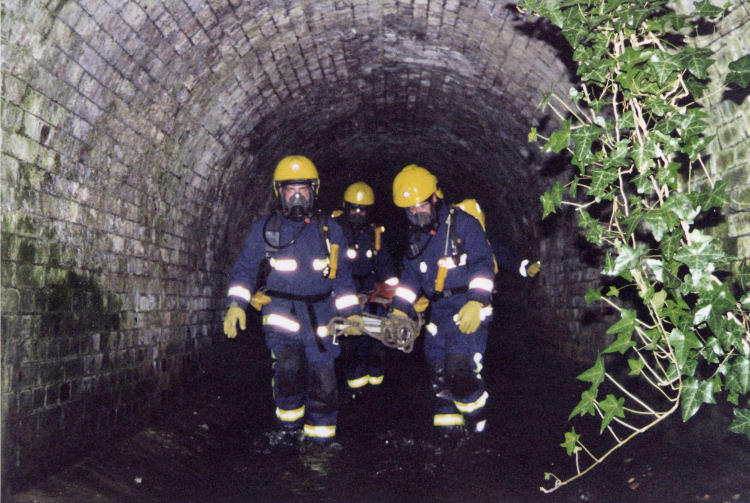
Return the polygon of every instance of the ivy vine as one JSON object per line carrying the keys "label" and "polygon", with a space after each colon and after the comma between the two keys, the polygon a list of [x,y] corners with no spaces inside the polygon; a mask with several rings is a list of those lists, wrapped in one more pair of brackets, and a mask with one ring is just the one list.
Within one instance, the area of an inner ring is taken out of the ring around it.
{"label": "ivy vine", "polygon": [[[734,417],[729,430],[750,437],[750,314],[748,261],[729,256],[699,223],[701,216],[728,203],[727,181],[712,178],[701,156],[715,137],[706,135],[708,114],[701,104],[708,89],[712,50],[688,44],[688,37],[697,33],[698,22],[720,23],[736,5],[715,6],[707,0],[694,1],[694,12],[686,16],[673,11],[665,0],[521,0],[516,4],[524,15],[542,17],[555,26],[571,46],[579,83],[564,97],[550,93],[541,104],[558,116],[562,125],[547,138],[531,128],[529,142],[543,141],[542,151],[558,153],[567,151],[574,169],[568,183],[558,182],[541,197],[544,219],[565,205],[573,207],[586,240],[602,248],[605,259],[602,273],[612,285],[588,291],[586,302],[604,302],[620,315],[606,331],[612,342],[600,352],[594,365],[576,378],[590,385],[567,419],[592,416],[598,421],[600,434],[608,433],[614,444],[601,455],[588,448],[574,428],[565,433],[562,446],[575,462],[575,474],[565,479],[549,473],[544,476],[553,486],[540,488],[548,493],[584,475],[627,442],[678,411],[686,422],[704,406],[724,399],[733,405]],[[750,86],[750,54],[730,63],[724,86]],[[625,359],[627,371],[620,371],[612,360]]]}

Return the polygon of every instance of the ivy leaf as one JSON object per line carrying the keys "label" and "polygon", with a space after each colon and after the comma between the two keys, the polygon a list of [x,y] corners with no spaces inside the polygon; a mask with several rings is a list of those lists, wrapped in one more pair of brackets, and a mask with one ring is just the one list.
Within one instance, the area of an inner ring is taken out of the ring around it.
{"label": "ivy leaf", "polygon": [[543,208],[543,212],[542,219],[546,218],[551,213],[555,213],[557,208],[561,207],[562,201],[562,197],[563,187],[560,181],[557,181],[549,192],[545,192],[540,198]]}
{"label": "ivy leaf", "polygon": [[678,170],[681,166],[680,163],[672,161],[666,166],[661,166],[658,170],[656,176],[657,182],[661,185],[667,184],[671,189],[675,189],[677,187],[678,177]]}
{"label": "ivy leaf", "polygon": [[655,311],[660,314],[663,306],[664,306],[666,300],[667,292],[664,290],[659,290],[661,291],[655,292],[651,300],[652,306]]}
{"label": "ivy leaf", "polygon": [[642,370],[645,365],[644,360],[640,359],[628,359],[628,363],[630,370],[629,375],[635,376],[640,375]]}
{"label": "ivy leaf", "polygon": [[661,260],[650,258],[644,259],[644,264],[651,272],[657,281],[663,282],[663,276],[664,268],[663,263]]}
{"label": "ivy leaf", "polygon": [[729,202],[729,197],[726,190],[728,183],[726,180],[719,180],[711,190],[700,193],[698,203],[702,208],[707,209],[715,207],[722,207],[725,203]]}
{"label": "ivy leaf", "polygon": [[697,79],[705,79],[708,77],[707,72],[708,67],[712,65],[714,61],[711,57],[714,53],[710,49],[704,48],[696,48],[687,46],[683,51],[680,57],[683,66],[687,68]]}
{"label": "ivy leaf", "polygon": [[620,275],[624,272],[637,267],[641,257],[643,255],[643,251],[623,244],[611,268],[607,268],[603,273],[609,276],[616,276]]}
{"label": "ivy leaf", "polygon": [[537,135],[537,131],[536,127],[532,127],[529,132],[528,135],[528,141],[529,143],[536,142],[538,137]]}
{"label": "ivy leaf", "polygon": [[573,164],[576,164],[576,160],[580,162],[590,156],[593,142],[601,136],[602,130],[600,127],[593,125],[587,125],[572,131],[571,137],[575,143],[575,151]]}
{"label": "ivy leaf", "polygon": [[723,350],[720,342],[716,336],[711,336],[706,342],[703,353],[706,360],[709,364],[715,364],[719,363],[719,358],[725,354]]}
{"label": "ivy leaf", "polygon": [[686,153],[691,161],[695,161],[698,157],[714,139],[716,135],[712,135],[707,137],[697,136],[690,137],[682,149],[682,152]]}
{"label": "ivy leaf", "polygon": [[729,428],[732,432],[746,435],[750,440],[750,410],[736,408],[733,410],[735,417]]}
{"label": "ivy leaf", "polygon": [[634,145],[630,152],[629,157],[633,160],[635,165],[639,172],[642,172],[656,165],[654,164],[653,158],[657,157],[658,153],[653,139],[649,138],[645,143],[638,143]]}
{"label": "ivy leaf", "polygon": [[595,414],[595,408],[596,392],[592,389],[584,391],[581,395],[581,399],[580,401],[569,415],[568,420],[572,418],[577,415],[584,416],[582,415],[588,414],[594,416]]}
{"label": "ivy leaf", "polygon": [[735,84],[742,88],[747,88],[750,84],[750,53],[730,63],[728,67],[730,71],[727,75],[725,81],[728,84],[734,83]]}
{"label": "ivy leaf", "polygon": [[608,394],[605,400],[599,403],[600,408],[603,410],[604,414],[600,430],[600,434],[607,427],[614,417],[624,418],[625,417],[623,405],[624,405],[624,398],[622,397],[618,399],[612,394]]}
{"label": "ivy leaf", "polygon": [[632,180],[636,187],[637,194],[650,194],[652,187],[652,183],[650,178],[652,174],[651,170],[648,169],[635,176]]}
{"label": "ivy leaf", "polygon": [[592,178],[588,193],[595,198],[596,202],[600,202],[605,197],[607,188],[618,178],[617,170],[610,170],[599,168],[590,169]]}
{"label": "ivy leaf", "polygon": [[586,238],[588,241],[598,245],[601,244],[601,238],[604,230],[604,226],[599,224],[598,220],[590,216],[588,212],[582,209],[579,209],[578,214],[579,226],[586,230]]}
{"label": "ivy leaf", "polygon": [[646,225],[651,231],[656,241],[661,242],[663,237],[669,230],[667,223],[662,216],[665,213],[658,210],[653,210],[645,213],[643,216],[643,220]]}
{"label": "ivy leaf", "polygon": [[660,51],[654,51],[654,52],[649,59],[648,64],[656,78],[660,86],[662,86],[675,74],[681,71],[682,67],[678,58]]}
{"label": "ivy leaf", "polygon": [[697,109],[690,109],[687,113],[677,116],[678,121],[677,123],[682,137],[687,139],[700,134],[707,128],[708,124],[706,120],[709,116],[705,111]]}
{"label": "ivy leaf", "polygon": [[600,290],[600,288],[595,288],[591,287],[588,291],[585,296],[585,301],[589,304],[601,300],[602,296]]}
{"label": "ivy leaf", "polygon": [[567,453],[569,456],[581,449],[577,446],[577,442],[580,437],[580,435],[576,433],[573,427],[572,430],[568,432],[566,432],[564,436],[565,440],[560,446],[565,448]]}
{"label": "ivy leaf", "polygon": [[695,16],[710,18],[716,17],[722,14],[723,9],[715,6],[710,3],[709,0],[702,0],[694,3],[695,9]]}
{"label": "ivy leaf", "polygon": [[[613,61],[609,59],[592,59],[582,60],[579,65],[577,72],[582,81],[591,81],[598,84],[603,84],[607,81],[608,75],[614,65]],[[592,107],[594,107],[592,102]]]}
{"label": "ivy leaf", "polygon": [[637,344],[631,340],[631,335],[619,334],[616,340],[610,345],[602,351],[605,354],[617,352],[624,355],[629,348],[633,347]]}
{"label": "ivy leaf", "polygon": [[590,368],[577,376],[576,378],[579,380],[592,383],[592,388],[598,387],[604,379],[605,373],[604,364],[602,358],[598,357],[595,364]]}
{"label": "ivy leaf", "polygon": [[672,260],[675,252],[679,249],[682,236],[681,230],[673,233],[667,234],[662,240],[659,247],[663,256],[665,260]]}
{"label": "ivy leaf", "polygon": [[722,344],[722,348],[726,351],[731,351],[733,348],[746,357],[750,356],[746,350],[743,341],[745,334],[744,328],[736,323],[727,323],[726,330],[716,333],[715,334]]}
{"label": "ivy leaf", "polygon": [[667,210],[671,212],[680,219],[692,223],[695,218],[700,212],[700,207],[695,205],[695,203],[685,194],[681,192],[673,192],[666,200],[662,207],[663,210]]}
{"label": "ivy leaf", "polygon": [[709,272],[713,272],[715,268],[714,264],[724,259],[724,252],[716,248],[709,242],[697,243],[694,242],[689,245],[685,246],[674,255],[674,259],[687,265],[694,275]]}
{"label": "ivy leaf", "polygon": [[558,153],[570,145],[570,119],[566,119],[563,123],[562,127],[563,128],[552,133],[549,140],[543,148],[543,152],[553,152]]}
{"label": "ivy leaf", "polygon": [[563,28],[563,21],[564,23],[563,15],[560,9],[560,3],[556,2],[544,2],[544,3],[539,10],[539,15],[548,19],[556,26],[559,28]]}
{"label": "ivy leaf", "polygon": [[747,394],[750,389],[750,359],[746,357],[742,358],[738,358],[729,366],[729,370],[726,379],[726,388],[731,391],[743,395]]}
{"label": "ivy leaf", "polygon": [[669,335],[669,342],[674,352],[678,367],[681,369],[684,367],[689,355],[690,351],[701,347],[701,343],[692,331],[688,331],[687,334],[683,333],[680,329],[674,328]]}
{"label": "ivy leaf", "polygon": [[681,402],[682,418],[683,422],[688,421],[700,408],[704,402],[699,381],[692,377],[691,377],[683,381],[681,396]]}
{"label": "ivy leaf", "polygon": [[635,310],[626,309],[622,309],[621,313],[621,319],[608,328],[606,332],[608,334],[614,334],[623,335],[630,337],[637,323],[637,314]]}

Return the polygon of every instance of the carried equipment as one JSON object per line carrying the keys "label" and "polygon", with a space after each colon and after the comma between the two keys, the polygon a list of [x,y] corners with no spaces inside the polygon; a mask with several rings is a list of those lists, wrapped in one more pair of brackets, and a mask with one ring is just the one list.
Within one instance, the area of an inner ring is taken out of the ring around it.
{"label": "carried equipment", "polygon": [[337,344],[338,337],[350,335],[346,333],[352,328],[355,328],[363,334],[378,340],[386,346],[407,353],[411,352],[424,324],[422,313],[417,313],[417,320],[402,316],[387,316],[383,317],[363,312],[362,317],[363,325],[354,326],[347,318],[337,316],[332,318],[328,326],[329,332],[333,337],[334,344]]}

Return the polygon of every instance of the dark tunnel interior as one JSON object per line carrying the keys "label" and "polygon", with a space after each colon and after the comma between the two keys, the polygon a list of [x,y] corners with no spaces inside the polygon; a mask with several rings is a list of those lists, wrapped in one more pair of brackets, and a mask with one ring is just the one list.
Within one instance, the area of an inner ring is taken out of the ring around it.
{"label": "dark tunnel interior", "polygon": [[[549,135],[561,118],[538,105],[550,91],[566,97],[576,71],[556,32],[519,14],[514,2],[479,0],[290,1],[282,0],[43,0],[2,2],[3,88],[3,350],[2,497],[20,503],[119,501],[330,501],[395,502],[406,501],[634,501],[629,457],[622,456],[588,485],[571,489],[555,500],[539,497],[539,476],[566,461],[559,451],[568,413],[580,394],[575,378],[599,352],[610,312],[585,303],[586,290],[600,282],[601,255],[580,238],[573,212],[566,209],[542,221],[540,195],[571,168],[563,156],[551,156],[527,140],[530,127]],[[542,261],[542,273],[532,280],[504,270],[496,277],[495,310],[484,375],[491,394],[492,433],[486,443],[447,457],[437,452],[428,435],[425,368],[420,339],[413,353],[390,352],[383,394],[358,404],[341,395],[342,455],[335,459],[300,457],[274,441],[270,354],[261,340],[259,315],[248,309],[248,329],[231,342],[221,333],[229,273],[251,224],[273,207],[272,174],[277,161],[289,154],[305,155],[315,163],[321,178],[319,206],[326,214],[341,206],[344,189],[356,180],[370,184],[376,194],[375,220],[387,226],[386,237],[397,264],[405,248],[405,217],[392,201],[392,181],[400,169],[413,162],[435,173],[448,203],[476,198],[487,216],[487,237],[522,258]],[[641,465],[668,463],[677,472],[679,426],[660,453],[640,457]],[[669,501],[682,475],[660,480],[651,493]],[[720,479],[710,489],[719,494]]]}

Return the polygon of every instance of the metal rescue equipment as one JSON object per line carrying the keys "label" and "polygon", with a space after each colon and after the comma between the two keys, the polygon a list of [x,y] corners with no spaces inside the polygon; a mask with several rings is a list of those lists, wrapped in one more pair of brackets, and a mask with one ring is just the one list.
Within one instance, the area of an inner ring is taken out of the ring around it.
{"label": "metal rescue equipment", "polygon": [[329,324],[329,332],[332,336],[335,345],[339,336],[347,336],[346,330],[353,326],[363,333],[378,340],[387,347],[397,349],[405,353],[410,353],[413,349],[416,339],[419,335],[424,324],[422,313],[417,313],[417,320],[406,317],[382,317],[368,313],[362,313],[363,326],[355,326],[348,322],[346,318],[338,316],[332,318]]}

